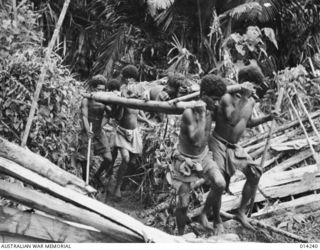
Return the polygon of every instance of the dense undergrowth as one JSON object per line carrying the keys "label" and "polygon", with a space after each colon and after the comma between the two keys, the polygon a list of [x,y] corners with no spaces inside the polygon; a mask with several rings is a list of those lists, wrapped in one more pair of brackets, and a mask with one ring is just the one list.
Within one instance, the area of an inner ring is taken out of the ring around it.
{"label": "dense undergrowth", "polygon": [[[44,62],[44,52],[46,48],[42,46],[42,35],[37,22],[38,14],[32,10],[31,5],[25,4],[18,9],[17,20],[13,20],[11,13],[10,15],[11,6],[5,4],[0,11],[0,39],[1,43],[0,78],[0,135],[11,141],[20,144],[28,117],[36,85],[39,78],[41,68]],[[27,147],[34,152],[38,153],[52,161],[61,167],[75,173],[76,169],[70,169],[70,158],[71,154],[74,149],[71,145],[75,138],[78,126],[78,119],[76,119],[79,106],[81,83],[76,81],[66,66],[62,66],[62,60],[57,54],[53,53],[48,64],[48,68],[45,80],[38,104],[38,109],[34,118],[30,134],[27,143]]]}

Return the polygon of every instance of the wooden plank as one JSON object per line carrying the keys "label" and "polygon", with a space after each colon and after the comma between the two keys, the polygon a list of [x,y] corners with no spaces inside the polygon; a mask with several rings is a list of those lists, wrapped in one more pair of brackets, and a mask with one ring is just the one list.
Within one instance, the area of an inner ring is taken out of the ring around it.
{"label": "wooden plank", "polygon": [[[17,235],[19,234],[4,233],[0,232],[0,243],[11,243],[9,244],[17,243],[28,243],[26,244],[33,243],[48,243],[51,241],[46,241],[39,239],[25,236]],[[17,249],[17,247],[12,246],[12,247],[9,248],[13,249],[11,248]],[[21,245],[19,244],[19,246],[23,246],[25,245]],[[27,248],[27,247],[23,247],[23,248]],[[32,248],[30,247],[28,247],[28,248]],[[3,246],[2,248],[4,248]]]}
{"label": "wooden plank", "polygon": [[15,162],[22,166],[43,176],[62,186],[70,188],[83,193],[90,193],[95,191],[93,188],[86,184],[83,180],[60,168],[45,158],[41,156],[8,141],[1,137],[0,138],[0,156]]}
{"label": "wooden plank", "polygon": [[315,146],[319,144],[320,142],[316,136],[308,137],[310,139],[306,140],[306,138],[298,139],[285,142],[282,142],[275,145],[272,145],[271,148],[275,151],[279,152],[295,150],[298,151],[302,149],[309,145]]}
{"label": "wooden plank", "polygon": [[[282,135],[281,135],[277,137],[272,138],[271,140],[271,144],[275,144],[283,142],[289,139],[290,138],[289,135],[284,134]],[[248,153],[250,153],[265,146],[265,141],[262,141],[262,142],[252,145],[249,146],[245,148]]]}
{"label": "wooden plank", "polygon": [[302,213],[303,214],[319,212],[320,210],[320,194],[311,194],[313,195],[309,195],[302,197],[286,202],[266,207],[257,212],[252,214],[252,218],[260,219],[264,219],[272,217],[282,216],[284,214],[288,212],[292,212],[296,214]]}
{"label": "wooden plank", "polygon": [[[308,165],[310,166],[303,167],[296,169],[279,173],[270,174],[266,175],[262,175],[259,185],[260,187],[267,196],[273,198],[278,198],[285,197],[319,189],[320,189],[320,174],[317,170],[316,165]],[[230,189],[234,195],[222,195],[222,211],[229,211],[238,208],[241,198],[241,194],[245,181],[245,180],[237,182],[230,184]],[[260,202],[265,200],[265,198],[258,190],[256,197],[255,202]],[[198,215],[202,209],[202,207],[200,207],[191,212],[189,215],[193,217]],[[208,195],[204,194],[204,201]]]}
{"label": "wooden plank", "polygon": [[67,201],[90,210],[109,220],[118,224],[132,231],[139,235],[147,241],[151,239],[154,241],[163,241],[167,242],[174,241],[174,242],[181,241],[182,238],[175,238],[159,230],[154,230],[150,227],[144,225],[130,216],[100,202],[72,190],[64,188],[57,184],[48,180],[37,174],[27,169],[26,169],[15,163],[0,156],[0,171],[24,181],[29,184],[40,188],[53,195]]}
{"label": "wooden plank", "polygon": [[110,238],[107,234],[103,234],[97,231],[87,230],[71,226],[56,219],[51,218],[43,216],[38,214],[27,212],[22,211],[17,209],[6,207],[1,207],[0,212],[0,233],[8,233],[13,234],[20,237],[31,237],[35,239],[51,242],[72,243],[92,243],[115,242],[113,238]]}
{"label": "wooden plank", "polygon": [[307,150],[300,152],[292,157],[289,158],[282,162],[278,165],[269,170],[264,173],[265,175],[283,171],[286,170],[292,166],[299,163],[312,156],[312,152],[308,150]]}
{"label": "wooden plank", "polygon": [[108,234],[110,238],[117,242],[143,242],[143,237],[122,226],[119,225],[115,222],[110,221],[95,213],[80,208],[51,196],[28,188],[24,188],[17,184],[3,181],[0,181],[0,195],[6,198],[47,213],[56,217],[86,225],[91,226],[99,230],[103,233]]}
{"label": "wooden plank", "polygon": [[[267,138],[268,134],[267,133],[263,133],[265,134],[262,134],[244,141],[239,144],[243,147],[246,147],[253,144],[257,143],[257,142],[266,138]],[[298,120],[293,120],[295,121],[290,122],[278,127],[279,128],[275,129],[274,133],[277,133],[282,132],[290,128],[292,128],[300,124]],[[320,110],[313,112],[310,116],[312,119],[316,118],[320,116]],[[301,120],[304,122],[308,121],[308,118],[306,117]]]}

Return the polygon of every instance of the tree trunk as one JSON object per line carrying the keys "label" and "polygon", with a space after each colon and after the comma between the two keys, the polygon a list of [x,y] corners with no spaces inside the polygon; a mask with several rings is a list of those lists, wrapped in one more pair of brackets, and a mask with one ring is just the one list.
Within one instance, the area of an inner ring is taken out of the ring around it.
{"label": "tree trunk", "polygon": [[171,114],[182,114],[185,109],[204,106],[205,102],[200,101],[180,102],[173,104],[167,102],[157,101],[147,101],[138,99],[119,97],[112,93],[102,92],[95,92],[88,94],[83,94],[84,97],[90,99],[107,104],[115,104],[125,106],[129,108],[136,109],[140,109],[146,111],[153,112],[157,112]]}

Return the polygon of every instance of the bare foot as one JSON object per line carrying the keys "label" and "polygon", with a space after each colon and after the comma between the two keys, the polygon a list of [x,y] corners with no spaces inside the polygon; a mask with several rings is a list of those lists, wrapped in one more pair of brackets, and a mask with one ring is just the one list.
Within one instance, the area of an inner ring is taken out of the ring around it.
{"label": "bare foot", "polygon": [[213,229],[214,231],[214,235],[219,235],[224,234],[224,227],[222,223],[218,223],[216,224],[215,224]]}
{"label": "bare foot", "polygon": [[213,223],[211,223],[209,222],[207,217],[205,213],[203,211],[200,215],[200,222],[203,227],[208,231],[212,231],[213,229]]}
{"label": "bare foot", "polygon": [[235,215],[235,219],[239,221],[242,225],[244,227],[247,229],[255,231],[255,229],[253,228],[249,222],[249,221],[246,215],[242,213],[238,212]]}

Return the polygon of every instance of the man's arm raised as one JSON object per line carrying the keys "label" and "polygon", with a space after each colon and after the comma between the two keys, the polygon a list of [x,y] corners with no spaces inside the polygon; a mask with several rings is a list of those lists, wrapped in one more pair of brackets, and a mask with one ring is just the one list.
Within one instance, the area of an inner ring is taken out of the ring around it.
{"label": "man's arm raised", "polygon": [[221,102],[221,108],[224,115],[229,125],[234,126],[236,126],[239,122],[242,116],[242,110],[247,103],[248,103],[249,99],[248,95],[245,92],[244,94],[240,96],[240,100],[239,103],[235,106],[232,99],[236,97],[234,97],[228,93],[222,97]]}
{"label": "man's arm raised", "polygon": [[251,128],[267,122],[272,120],[273,118],[273,116],[271,115],[267,115],[259,118],[250,118],[252,119],[248,120],[247,125],[248,128]]}

